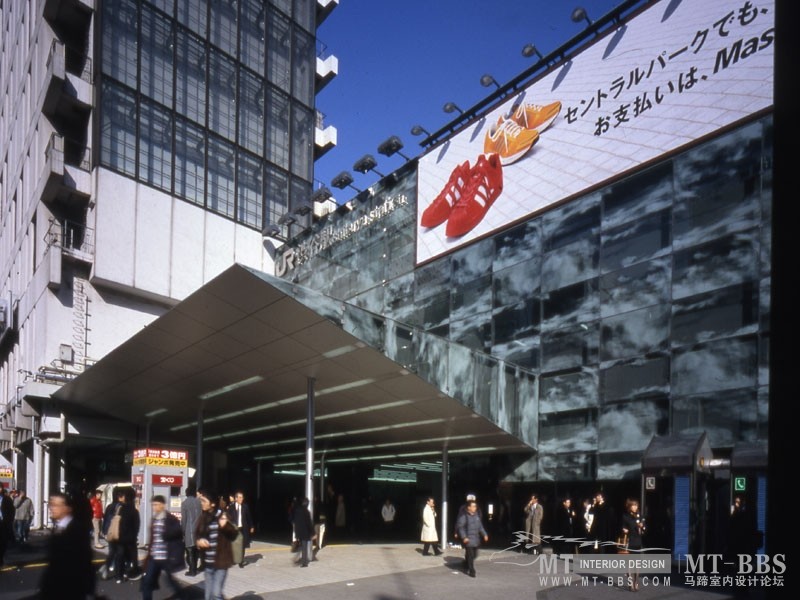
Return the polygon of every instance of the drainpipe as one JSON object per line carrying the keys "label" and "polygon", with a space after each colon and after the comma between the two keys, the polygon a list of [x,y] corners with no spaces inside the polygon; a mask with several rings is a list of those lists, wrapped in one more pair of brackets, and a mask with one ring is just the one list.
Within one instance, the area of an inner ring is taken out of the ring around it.
{"label": "drainpipe", "polygon": [[[46,449],[51,445],[63,443],[66,439],[67,429],[67,422],[66,417],[62,412],[60,415],[60,432],[59,437],[55,438],[44,438],[41,443]],[[42,439],[41,436],[41,430],[40,433],[40,439]]]}

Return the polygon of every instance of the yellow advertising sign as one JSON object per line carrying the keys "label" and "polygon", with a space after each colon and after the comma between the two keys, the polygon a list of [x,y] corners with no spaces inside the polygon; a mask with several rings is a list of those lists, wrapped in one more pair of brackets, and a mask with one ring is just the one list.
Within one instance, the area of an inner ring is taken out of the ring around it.
{"label": "yellow advertising sign", "polygon": [[133,453],[133,466],[140,466],[147,465],[158,466],[188,467],[188,452],[184,450],[172,450],[152,448],[145,449],[136,449]]}

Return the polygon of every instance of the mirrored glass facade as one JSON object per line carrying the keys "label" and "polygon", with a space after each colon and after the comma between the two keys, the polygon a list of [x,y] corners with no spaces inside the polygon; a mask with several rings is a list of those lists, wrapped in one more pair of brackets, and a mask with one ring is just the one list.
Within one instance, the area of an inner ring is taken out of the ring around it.
{"label": "mirrored glass facade", "polygon": [[[342,216],[330,215],[305,242],[314,249],[282,276],[396,322],[393,343],[406,353],[403,364],[416,364],[418,372],[481,414],[487,415],[539,451],[535,458],[517,472],[520,479],[620,479],[640,469],[642,453],[653,436],[707,431],[712,447],[723,452],[738,442],[766,439],[768,365],[771,211],[771,116],[740,127],[497,234],[419,267],[414,267],[415,175],[413,163],[356,198],[356,209]],[[379,219],[369,219],[390,198],[402,195],[409,200]],[[317,242],[326,229],[351,231],[328,245]],[[414,330],[431,334],[424,352],[415,344]],[[429,349],[439,347],[435,360]]]}
{"label": "mirrored glass facade", "polygon": [[310,196],[313,165],[315,47],[314,1],[270,2],[262,0],[104,0],[101,11],[99,110],[100,165],[260,231]]}

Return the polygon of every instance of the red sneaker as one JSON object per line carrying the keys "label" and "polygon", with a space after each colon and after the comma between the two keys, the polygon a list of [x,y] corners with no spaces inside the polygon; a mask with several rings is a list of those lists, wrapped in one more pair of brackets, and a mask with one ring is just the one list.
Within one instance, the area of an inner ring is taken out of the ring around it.
{"label": "red sneaker", "polygon": [[473,229],[483,218],[502,191],[503,181],[501,161],[498,153],[480,155],[471,172],[470,179],[459,201],[453,208],[447,222],[446,233],[447,237],[456,237],[464,235]]}
{"label": "red sneaker", "polygon": [[461,198],[470,178],[470,171],[469,160],[455,167],[444,187],[423,213],[421,219],[421,226],[429,228],[435,227],[445,222],[450,215],[453,207]]}

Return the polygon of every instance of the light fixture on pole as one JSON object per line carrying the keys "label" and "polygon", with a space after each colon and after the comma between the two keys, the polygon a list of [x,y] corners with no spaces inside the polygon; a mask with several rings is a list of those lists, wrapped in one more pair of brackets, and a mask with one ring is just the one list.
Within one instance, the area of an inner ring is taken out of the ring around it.
{"label": "light fixture on pole", "polygon": [[534,55],[538,57],[539,61],[545,60],[543,56],[539,51],[534,44],[528,43],[523,47],[521,52],[524,57],[529,58]]}
{"label": "light fixture on pole", "polygon": [[373,171],[381,177],[385,176],[376,169],[377,163],[376,159],[371,154],[366,154],[353,164],[353,170],[364,174],[369,171]]}
{"label": "light fixture on pole", "polygon": [[592,22],[588,15],[586,11],[583,7],[576,7],[571,14],[571,20],[574,22],[579,23],[584,20],[586,21],[588,25],[592,25]]}
{"label": "light fixture on pole", "polygon": [[429,137],[431,136],[431,133],[423,127],[422,126],[417,124],[417,125],[412,126],[410,133],[415,136],[418,136],[424,133],[425,134]]}
{"label": "light fixture on pole", "polygon": [[282,215],[278,221],[279,224],[289,226],[297,222],[296,218],[289,213]]}
{"label": "light fixture on pole", "polygon": [[399,151],[403,148],[403,144],[398,136],[392,135],[378,146],[377,151],[381,154],[390,157],[395,154],[398,154],[407,161],[411,159]]}
{"label": "light fixture on pole", "polygon": [[493,84],[499,89],[501,87],[500,85],[491,74],[485,74],[481,77],[480,82],[483,87],[488,87]]}
{"label": "light fixture on pole", "polygon": [[463,115],[464,111],[453,102],[446,102],[443,107],[443,111],[446,113],[452,113],[456,111]]}
{"label": "light fixture on pole", "polygon": [[343,189],[349,187],[360,193],[362,190],[359,189],[352,185],[354,180],[351,174],[347,171],[342,171],[336,176],[331,180],[331,185],[338,189]]}
{"label": "light fixture on pole", "polygon": [[310,213],[313,209],[312,205],[306,202],[302,202],[294,209],[294,213],[300,216],[304,216]]}
{"label": "light fixture on pole", "polygon": [[332,193],[328,187],[323,186],[318,189],[312,193],[311,198],[312,202],[319,203],[323,203],[332,197]]}
{"label": "light fixture on pole", "polygon": [[262,237],[280,238],[281,233],[281,229],[278,225],[274,224],[269,224],[262,229]]}

